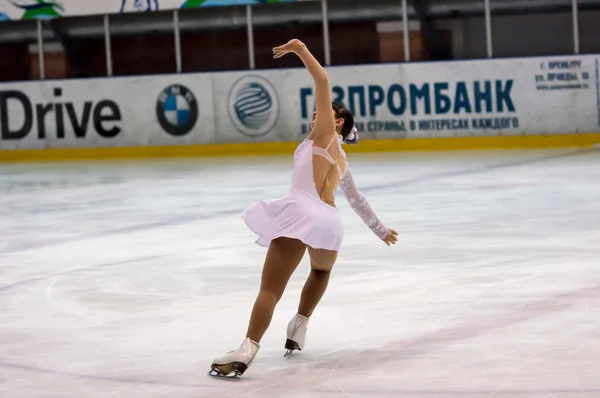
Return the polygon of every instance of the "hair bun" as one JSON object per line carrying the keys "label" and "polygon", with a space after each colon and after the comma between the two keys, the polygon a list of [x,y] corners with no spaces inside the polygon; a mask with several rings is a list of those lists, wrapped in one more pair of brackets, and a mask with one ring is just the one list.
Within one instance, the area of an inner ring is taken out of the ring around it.
{"label": "hair bun", "polygon": [[345,139],[344,142],[347,144],[352,144],[350,145],[357,144],[359,141],[358,131],[357,129],[354,125],[353,127],[351,130],[351,131]]}

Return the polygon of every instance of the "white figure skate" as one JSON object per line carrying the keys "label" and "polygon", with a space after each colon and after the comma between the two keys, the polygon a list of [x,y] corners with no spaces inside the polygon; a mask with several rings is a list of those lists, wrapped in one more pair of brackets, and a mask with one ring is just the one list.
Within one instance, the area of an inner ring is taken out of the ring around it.
{"label": "white figure skate", "polygon": [[293,319],[289,323],[287,329],[287,339],[285,344],[286,352],[284,355],[284,358],[290,357],[293,351],[297,350],[301,351],[305,347],[306,336],[309,318],[299,314],[296,314]]}
{"label": "white figure skate", "polygon": [[248,338],[246,338],[238,349],[229,352],[225,355],[213,361],[209,375],[216,378],[231,379],[237,379],[247,370],[252,363],[260,347],[258,343]]}

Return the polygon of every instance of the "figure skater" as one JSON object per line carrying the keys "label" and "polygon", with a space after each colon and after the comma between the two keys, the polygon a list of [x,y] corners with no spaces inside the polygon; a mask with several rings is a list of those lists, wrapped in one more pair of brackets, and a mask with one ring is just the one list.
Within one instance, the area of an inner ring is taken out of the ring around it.
{"label": "figure skater", "polygon": [[353,116],[347,108],[331,100],[330,82],[324,69],[301,41],[294,39],[272,50],[276,59],[293,52],[301,59],[314,81],[315,87],[316,110],[312,118],[310,135],[296,148],[290,190],[284,198],[264,200],[252,205],[242,213],[242,217],[249,228],[258,235],[257,244],[268,248],[263,268],[260,289],[252,311],[246,338],[239,348],[213,361],[209,375],[216,377],[236,378],[243,374],[252,363],[259,349],[259,344],[271,321],[274,310],[283,293],[288,282],[307,250],[310,258],[311,272],[303,288],[297,313],[288,324],[285,356],[304,348],[309,319],[324,294],[343,239],[343,227],[339,211],[335,206],[334,192],[341,186],[352,208],[375,234],[388,245],[397,243],[397,232],[383,225],[356,187],[346,161],[346,156],[340,143],[357,144],[358,138]]}

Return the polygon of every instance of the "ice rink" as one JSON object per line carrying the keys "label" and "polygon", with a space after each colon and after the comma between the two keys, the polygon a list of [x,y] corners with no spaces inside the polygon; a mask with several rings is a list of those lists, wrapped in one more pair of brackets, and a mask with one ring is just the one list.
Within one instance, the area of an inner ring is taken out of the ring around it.
{"label": "ice rink", "polygon": [[337,201],[346,225],[346,239],[326,295],[311,320],[306,349],[284,360],[285,327],[296,311],[300,290],[309,270],[306,258],[291,280],[253,365],[238,382],[214,380],[206,376],[212,359],[239,346],[245,335],[250,310],[257,291],[265,250],[253,244],[255,238],[237,215],[254,201],[286,194],[293,157],[167,160],[0,165],[0,397],[147,398],[251,397],[282,398],[360,397],[435,398],[543,398],[600,397],[600,150],[570,150],[413,153],[349,155],[356,181],[382,220],[399,231],[399,245],[387,248],[351,210],[341,192]]}

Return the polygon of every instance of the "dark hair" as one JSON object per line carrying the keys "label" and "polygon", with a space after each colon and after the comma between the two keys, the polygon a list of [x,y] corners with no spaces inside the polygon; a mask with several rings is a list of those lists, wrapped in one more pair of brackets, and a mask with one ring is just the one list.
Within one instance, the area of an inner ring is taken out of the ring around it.
{"label": "dark hair", "polygon": [[344,104],[338,102],[332,101],[332,107],[335,112],[335,117],[344,119],[344,123],[341,129],[341,135],[345,141],[347,137],[351,132],[354,125],[354,118],[350,110],[346,108]]}

